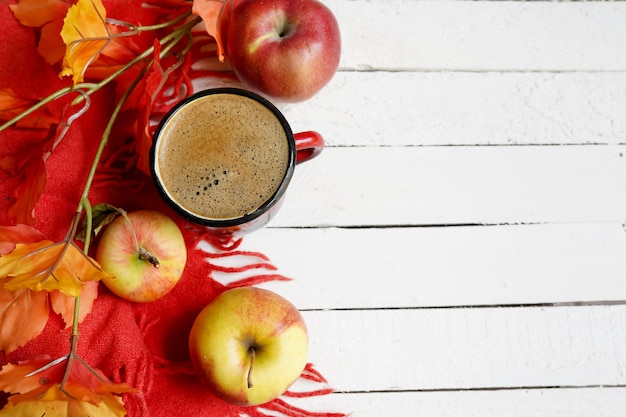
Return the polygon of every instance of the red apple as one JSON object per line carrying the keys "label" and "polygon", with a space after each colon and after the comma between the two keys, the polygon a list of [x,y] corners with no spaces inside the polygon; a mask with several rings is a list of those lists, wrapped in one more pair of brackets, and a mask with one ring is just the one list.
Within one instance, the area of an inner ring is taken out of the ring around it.
{"label": "red apple", "polygon": [[231,10],[227,9],[222,20],[219,24],[221,37],[225,51],[237,76],[244,85],[267,96],[285,101],[297,102],[305,100],[313,96],[329,82],[336,72],[339,63],[341,46],[340,33],[337,21],[330,9],[317,0],[240,0]]}
{"label": "red apple", "polygon": [[252,287],[229,289],[217,297],[199,313],[190,331],[189,348],[192,363],[200,377],[217,396],[232,404],[248,406],[266,403],[282,395],[301,374],[307,362],[308,348],[308,334],[303,318],[294,305],[281,296],[271,291]]}
{"label": "red apple", "polygon": [[175,222],[161,212],[146,210],[139,210],[118,217],[105,228],[97,247],[96,259],[104,270],[113,276],[102,281],[113,293],[125,299],[136,302],[149,302],[161,298],[173,288],[181,277],[187,258],[186,246],[181,232]]}

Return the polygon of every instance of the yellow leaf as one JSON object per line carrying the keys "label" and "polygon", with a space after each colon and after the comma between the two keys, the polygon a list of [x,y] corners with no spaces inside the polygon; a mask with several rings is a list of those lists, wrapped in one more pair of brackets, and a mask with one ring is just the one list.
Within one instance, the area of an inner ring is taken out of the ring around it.
{"label": "yellow leaf", "polygon": [[7,417],[30,416],[37,417],[41,416],[50,417],[68,417],[67,403],[62,401],[34,401],[30,402],[23,402],[16,405],[7,404],[0,412],[0,417]]}
{"label": "yellow leaf", "polygon": [[0,258],[0,279],[8,278],[3,285],[6,290],[15,291],[26,288],[36,291],[59,291],[66,295],[73,297],[80,295],[84,281],[97,281],[110,274],[103,271],[97,262],[83,253],[74,243],[68,242],[55,243],[47,240],[37,242],[22,244],[17,244],[14,250]]}
{"label": "yellow leaf", "polygon": [[66,50],[63,62],[63,67],[60,76],[72,75],[74,84],[82,82],[88,66],[97,59],[100,53],[110,40],[109,34],[106,25],[106,10],[100,0],[78,0],[78,2],[69,9],[65,18],[61,35],[66,46]]}
{"label": "yellow leaf", "polygon": [[111,398],[101,404],[96,405],[83,401],[41,400],[25,401],[14,405],[9,403],[4,409],[0,410],[0,417],[15,417],[30,416],[37,417],[41,416],[50,417],[122,417],[126,415],[122,399],[119,397],[111,395]]}

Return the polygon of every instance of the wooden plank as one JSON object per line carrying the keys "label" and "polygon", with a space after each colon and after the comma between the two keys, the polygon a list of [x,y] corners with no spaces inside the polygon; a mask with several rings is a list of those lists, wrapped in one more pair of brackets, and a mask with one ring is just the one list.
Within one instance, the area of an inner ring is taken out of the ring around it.
{"label": "wooden plank", "polygon": [[626,42],[626,4],[622,2],[578,2],[470,1],[358,0],[325,0],[337,17],[342,31],[342,57],[340,65],[343,69],[358,70],[386,69],[397,70],[508,70],[512,71],[537,70],[622,71],[626,69],[626,53],[623,47]]}
{"label": "wooden plank", "polygon": [[406,417],[530,417],[615,417],[622,416],[626,407],[626,388],[610,388],[560,389],[475,391],[431,392],[399,392],[336,394],[288,401],[309,410],[321,412],[330,411],[341,411],[355,417],[379,417],[383,416]]}
{"label": "wooden plank", "polygon": [[400,72],[338,72],[328,86],[308,101],[282,107],[294,131],[317,130],[323,134],[329,146],[390,146],[518,144],[547,144],[624,143],[626,135],[626,119],[623,111],[626,107],[626,73],[552,73]]}
{"label": "wooden plank", "polygon": [[[578,224],[549,224],[482,227],[393,228],[370,229],[291,229],[267,228],[247,236],[240,248],[247,251],[257,251],[267,255],[280,274],[292,278],[292,282],[273,282],[262,286],[284,294],[301,309],[332,309],[487,305],[617,301],[626,299],[626,235],[622,223],[582,223]],[[214,277],[225,284],[233,280],[260,274],[258,269],[236,275],[215,273]],[[253,258],[211,260],[223,266],[257,263]]]}
{"label": "wooden plank", "polygon": [[625,161],[626,146],[487,146],[481,147],[328,148],[316,159],[298,166],[282,208],[271,224],[278,227],[370,226],[377,225],[417,225],[568,222],[622,222],[626,211],[626,178]]}
{"label": "wooden plank", "polygon": [[307,311],[303,312],[310,333],[310,361],[323,373],[334,388],[341,392],[490,389],[520,387],[536,387],[626,385],[626,305],[612,306],[532,308],[480,308]]}

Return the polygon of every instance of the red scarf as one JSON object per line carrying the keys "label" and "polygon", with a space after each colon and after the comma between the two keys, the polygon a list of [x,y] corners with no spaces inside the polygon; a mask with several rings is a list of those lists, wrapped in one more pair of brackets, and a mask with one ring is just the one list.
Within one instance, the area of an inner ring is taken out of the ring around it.
{"label": "red scarf", "polygon": [[[292,393],[259,407],[238,407],[227,404],[211,394],[198,380],[192,370],[188,356],[187,339],[193,320],[202,308],[216,296],[228,288],[286,279],[274,272],[275,268],[262,253],[245,253],[237,250],[237,242],[225,242],[232,246],[210,254],[196,247],[199,241],[215,239],[203,229],[186,222],[169,209],[157,195],[150,178],[135,168],[136,164],[129,163],[133,151],[127,142],[114,136],[108,146],[103,162],[90,193],[91,204],[106,202],[129,211],[142,208],[162,211],[177,221],[187,242],[188,262],[182,279],[172,292],[160,300],[146,304],[133,304],[114,296],[101,285],[92,311],[81,324],[78,352],[90,365],[101,370],[114,382],[124,382],[136,388],[137,392],[122,395],[129,417],[211,416],[266,416],[268,410],[290,416],[340,416],[344,414],[310,412],[289,405],[289,396],[323,395],[331,392],[322,376],[309,364],[301,377],[318,383],[319,389],[304,393]],[[35,226],[48,240],[59,241],[65,236],[76,208],[101,135],[113,105],[106,89],[94,95],[89,111],[74,123],[69,131],[44,164],[48,174],[44,192],[35,207]],[[0,6],[0,25],[3,29],[3,40],[0,44],[0,89],[9,87],[24,97],[42,98],[63,85],[55,70],[44,62],[36,50],[35,30],[20,25],[6,5]],[[51,312],[49,322],[40,336],[9,354],[0,353],[0,366],[45,354],[55,358],[68,353],[70,332],[56,313]],[[0,164],[36,149],[46,133],[38,130],[12,128],[0,133]],[[8,213],[16,192],[31,167],[14,167],[9,170],[6,165],[0,171],[0,225],[14,225]],[[223,285],[212,278],[213,271],[238,273],[246,270],[247,278]],[[244,267],[228,267],[230,257],[245,258]],[[0,409],[7,399],[0,392]]]}

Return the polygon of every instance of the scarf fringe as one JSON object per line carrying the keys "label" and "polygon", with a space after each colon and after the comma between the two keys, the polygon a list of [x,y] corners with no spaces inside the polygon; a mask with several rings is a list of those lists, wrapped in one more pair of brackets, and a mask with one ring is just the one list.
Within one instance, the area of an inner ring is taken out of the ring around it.
{"label": "scarf fringe", "polygon": [[231,251],[227,253],[213,253],[207,252],[206,258],[220,258],[230,256],[242,256],[255,257],[263,260],[269,262],[269,257],[259,252],[253,251],[245,251],[240,250],[236,251]]}
{"label": "scarf fringe", "polygon": [[[253,413],[246,412],[239,416],[260,417],[268,416],[293,417],[345,417],[349,414],[333,412],[319,412],[306,410],[289,403],[282,398],[278,398],[270,402],[256,407]],[[289,391],[285,392],[282,397],[287,398],[307,398],[330,394],[335,391],[331,388],[327,388],[314,389],[307,391],[298,391],[300,392]],[[321,373],[316,369],[312,363],[307,363],[300,377],[301,379],[315,382],[321,384],[328,383]]]}
{"label": "scarf fringe", "polygon": [[346,417],[348,414],[329,412],[318,412],[310,411],[300,408],[288,403],[279,398],[262,406],[257,407],[254,414],[245,413],[251,417],[272,416],[276,416],[277,412],[279,416],[290,417]]}
{"label": "scarf fringe", "polygon": [[261,269],[263,268],[271,270],[277,270],[276,267],[268,263],[253,263],[244,266],[234,267],[224,266],[211,264],[215,271],[231,273],[238,272],[244,272],[253,269]]}
{"label": "scarf fringe", "polygon": [[[212,279],[220,281],[216,275],[222,274],[230,280],[226,283],[222,282],[226,289],[257,285],[268,282],[277,281],[291,281],[291,278],[275,272],[279,268],[272,264],[267,256],[259,252],[253,251],[234,250],[222,251],[213,245],[212,240],[216,236],[205,230],[193,229],[196,240],[196,247],[203,252],[204,259],[210,267]],[[240,242],[240,238],[235,244],[238,246]],[[208,243],[212,247],[206,247]]]}
{"label": "scarf fringe", "polygon": [[277,274],[265,274],[241,279],[230,283],[225,286],[229,289],[235,288],[258,285],[263,283],[275,281],[290,281],[291,279],[287,277]]}
{"label": "scarf fringe", "polygon": [[314,368],[313,364],[309,363],[308,363],[305,368],[303,372],[301,378],[320,383],[327,383],[327,381],[319,371]]}

